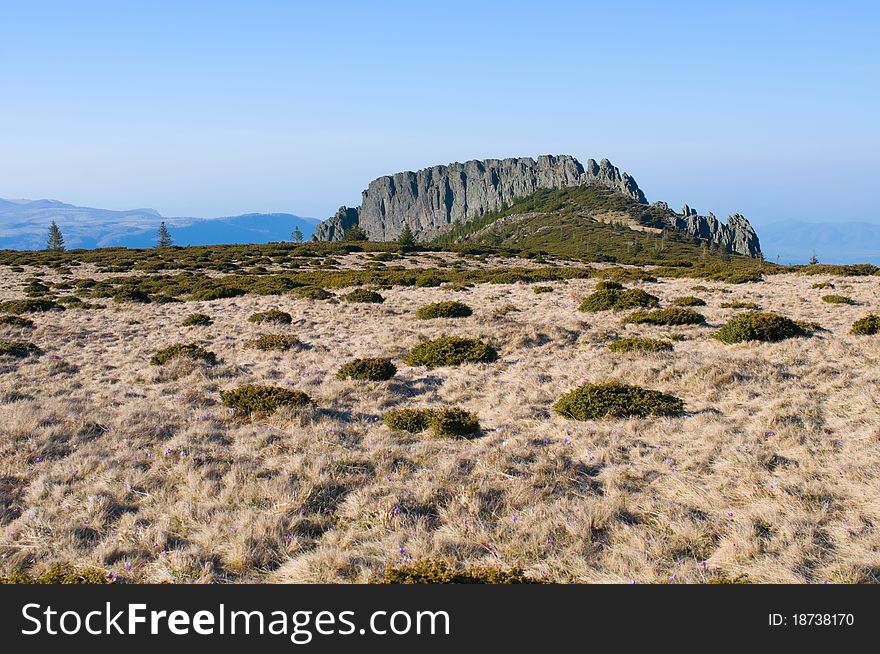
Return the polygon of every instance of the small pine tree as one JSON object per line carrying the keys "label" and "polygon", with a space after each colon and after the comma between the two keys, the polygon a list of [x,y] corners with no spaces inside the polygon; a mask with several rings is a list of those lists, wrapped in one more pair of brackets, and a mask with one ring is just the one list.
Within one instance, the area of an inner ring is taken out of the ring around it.
{"label": "small pine tree", "polygon": [[61,231],[56,222],[53,220],[48,230],[47,245],[47,249],[53,251],[62,251],[65,249],[63,236]]}
{"label": "small pine tree", "polygon": [[809,265],[814,265],[818,264],[818,260],[816,256],[815,249],[810,259],[809,260]]}
{"label": "small pine tree", "polygon": [[164,220],[160,225],[158,230],[157,247],[169,247],[173,244],[173,240],[171,236],[170,232]]}
{"label": "small pine tree", "polygon": [[295,226],[295,227],[292,233],[292,240],[300,244],[303,240],[303,234],[299,227],[300,226]]}
{"label": "small pine tree", "polygon": [[408,223],[405,223],[402,231],[398,238],[398,242],[400,246],[405,247],[410,247],[415,245],[416,241],[412,231]]}
{"label": "small pine tree", "polygon": [[368,237],[361,227],[357,225],[354,225],[344,231],[343,236],[343,241],[367,241]]}

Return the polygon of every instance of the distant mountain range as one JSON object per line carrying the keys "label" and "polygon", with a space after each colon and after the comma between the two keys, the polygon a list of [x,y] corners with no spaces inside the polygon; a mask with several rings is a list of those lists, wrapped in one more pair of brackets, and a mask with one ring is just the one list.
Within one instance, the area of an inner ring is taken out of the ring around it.
{"label": "distant mountain range", "polygon": [[856,221],[836,222],[818,222],[787,221],[761,225],[758,230],[762,251],[766,260],[786,264],[806,264],[814,253],[820,263],[872,263],[880,266],[880,224]]}
{"label": "distant mountain range", "polygon": [[292,231],[298,226],[307,240],[313,232],[319,220],[284,213],[254,214],[214,218],[164,217],[156,211],[149,208],[120,211],[75,206],[54,200],[18,200],[0,199],[0,249],[40,249],[45,247],[47,226],[54,220],[61,228],[67,248],[90,248],[116,246],[139,248],[155,246],[157,226],[165,220],[176,245],[193,245],[255,243],[290,240]]}

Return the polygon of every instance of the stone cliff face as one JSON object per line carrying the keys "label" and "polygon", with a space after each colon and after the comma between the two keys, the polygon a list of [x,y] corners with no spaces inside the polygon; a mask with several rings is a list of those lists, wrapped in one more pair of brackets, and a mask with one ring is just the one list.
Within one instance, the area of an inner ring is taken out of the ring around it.
{"label": "stone cliff face", "polygon": [[[387,241],[396,239],[402,231],[404,224],[408,224],[417,240],[428,240],[448,230],[457,223],[465,223],[488,212],[502,209],[517,199],[530,195],[539,189],[555,189],[584,185],[597,185],[620,193],[641,204],[648,203],[632,176],[621,172],[606,159],[597,162],[591,158],[583,165],[571,155],[544,155],[537,158],[518,158],[478,160],[433,167],[414,172],[403,172],[375,179],[362,194],[362,202],[359,208],[341,207],[334,216],[318,225],[312,240],[325,241],[341,240],[346,229],[358,225],[370,240]],[[698,216],[694,213],[680,216],[671,226],[719,244],[733,252],[755,256],[760,250],[754,232],[743,216],[733,216],[725,226],[711,216]]]}

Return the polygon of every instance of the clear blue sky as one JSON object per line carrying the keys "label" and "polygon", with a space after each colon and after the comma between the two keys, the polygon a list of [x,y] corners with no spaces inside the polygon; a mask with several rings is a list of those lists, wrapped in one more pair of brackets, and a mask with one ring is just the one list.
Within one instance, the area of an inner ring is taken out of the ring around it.
{"label": "clear blue sky", "polygon": [[582,159],[607,157],[636,178],[650,200],[663,199],[720,215],[740,210],[758,224],[783,219],[879,221],[877,192],[880,160],[880,2],[858,2],[441,2],[42,2],[38,0],[0,4],[0,197],[50,198],[108,208],[152,207],[167,215],[216,216],[252,211],[283,211],[324,218],[342,203],[356,205],[365,185],[377,175],[472,158],[569,153]]}

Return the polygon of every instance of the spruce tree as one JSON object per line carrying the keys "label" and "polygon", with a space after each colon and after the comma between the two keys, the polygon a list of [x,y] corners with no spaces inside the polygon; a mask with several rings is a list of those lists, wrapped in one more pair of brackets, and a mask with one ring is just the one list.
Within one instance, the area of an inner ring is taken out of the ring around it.
{"label": "spruce tree", "polygon": [[160,225],[158,230],[157,247],[169,247],[173,244],[173,240],[171,236],[170,232],[164,221]]}
{"label": "spruce tree", "polygon": [[65,249],[63,236],[60,229],[55,221],[53,220],[48,230],[47,249],[53,251],[62,251]]}
{"label": "spruce tree", "polygon": [[300,226],[295,226],[295,227],[292,233],[292,240],[300,244],[303,240],[303,236],[302,232],[299,227]]}
{"label": "spruce tree", "polygon": [[415,245],[416,243],[413,233],[408,223],[405,223],[402,231],[398,238],[398,242],[400,246],[405,247],[410,247]]}

